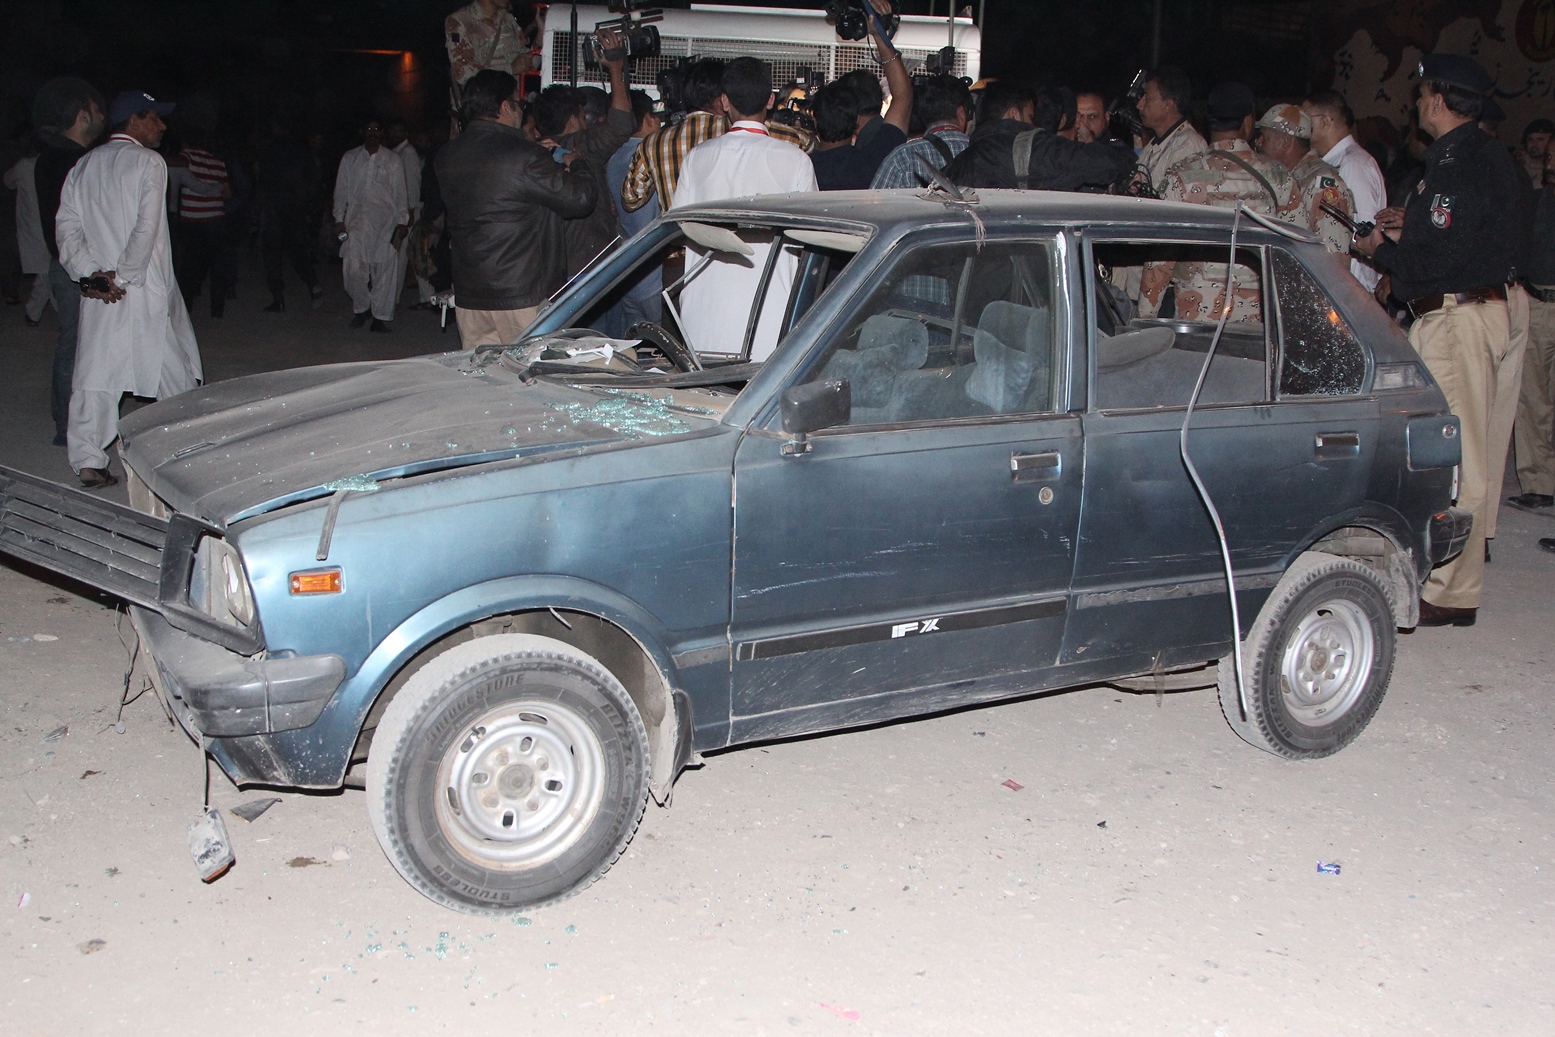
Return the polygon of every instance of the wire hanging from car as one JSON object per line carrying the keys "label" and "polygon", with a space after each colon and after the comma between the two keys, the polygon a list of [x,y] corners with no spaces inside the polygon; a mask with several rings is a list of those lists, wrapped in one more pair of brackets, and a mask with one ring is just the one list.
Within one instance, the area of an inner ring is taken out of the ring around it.
{"label": "wire hanging from car", "polygon": [[1220,549],[1228,591],[1232,622],[1234,667],[1241,720],[1246,721],[1248,717],[1239,612],[1232,561],[1222,519],[1191,458],[1188,448],[1188,432],[1192,416],[1206,380],[1208,372],[1233,306],[1233,287],[1239,224],[1245,209],[1238,203],[1233,218],[1222,311],[1188,404],[1181,427],[1179,441],[1180,456],[1198,495],[1211,517]]}

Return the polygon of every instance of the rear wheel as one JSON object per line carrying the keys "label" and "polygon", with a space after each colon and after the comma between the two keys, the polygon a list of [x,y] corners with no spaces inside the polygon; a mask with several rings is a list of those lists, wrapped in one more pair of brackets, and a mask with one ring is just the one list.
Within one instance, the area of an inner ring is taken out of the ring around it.
{"label": "rear wheel", "polygon": [[1352,559],[1311,551],[1296,560],[1281,579],[1260,612],[1243,645],[1247,717],[1241,716],[1233,655],[1220,660],[1218,688],[1222,711],[1237,734],[1254,746],[1289,759],[1310,759],[1331,755],[1355,739],[1374,716],[1388,688],[1395,656],[1394,618],[1383,583],[1373,570]]}
{"label": "rear wheel", "polygon": [[560,641],[522,634],[485,637],[459,645],[428,663],[407,682],[386,709],[374,738],[366,772],[369,812],[376,835],[395,869],[419,891],[440,904],[470,913],[495,914],[540,906],[577,893],[611,866],[634,834],[646,804],[648,763],[646,730],[624,687],[596,661]]}

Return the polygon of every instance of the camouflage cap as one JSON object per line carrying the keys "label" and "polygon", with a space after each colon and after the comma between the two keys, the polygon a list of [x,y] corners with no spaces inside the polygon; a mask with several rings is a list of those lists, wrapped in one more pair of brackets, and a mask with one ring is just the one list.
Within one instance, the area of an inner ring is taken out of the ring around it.
{"label": "camouflage cap", "polygon": [[1312,127],[1310,118],[1299,106],[1292,104],[1280,104],[1269,108],[1256,123],[1257,127],[1282,132],[1302,140],[1310,140]]}

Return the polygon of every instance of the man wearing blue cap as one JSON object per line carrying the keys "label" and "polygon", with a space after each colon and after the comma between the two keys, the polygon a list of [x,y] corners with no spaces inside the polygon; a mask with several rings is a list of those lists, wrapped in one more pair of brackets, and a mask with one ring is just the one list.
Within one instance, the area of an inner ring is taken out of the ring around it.
{"label": "man wearing blue cap", "polygon": [[81,158],[64,182],[56,224],[60,263],[69,276],[83,283],[78,342],[67,427],[68,461],[88,489],[116,484],[117,480],[108,470],[107,448],[118,436],[118,409],[124,393],[159,399],[196,387],[203,373],[194,333],[173,272],[166,209],[168,168],[156,150],[166,128],[162,118],[175,107],[136,90],[115,97],[108,115],[113,132],[108,142]]}
{"label": "man wearing blue cap", "polygon": [[1409,337],[1462,423],[1459,505],[1474,514],[1474,529],[1461,555],[1432,572],[1420,594],[1421,626],[1473,626],[1482,595],[1492,476],[1504,467],[1507,439],[1492,432],[1499,380],[1521,375],[1504,362],[1512,346],[1507,287],[1520,264],[1527,189],[1507,150],[1477,126],[1495,84],[1474,60],[1456,55],[1429,55],[1420,62],[1419,125],[1435,139],[1425,154],[1426,168],[1402,209],[1390,208],[1378,213],[1378,228],[1355,244],[1392,278],[1392,292],[1415,315]]}

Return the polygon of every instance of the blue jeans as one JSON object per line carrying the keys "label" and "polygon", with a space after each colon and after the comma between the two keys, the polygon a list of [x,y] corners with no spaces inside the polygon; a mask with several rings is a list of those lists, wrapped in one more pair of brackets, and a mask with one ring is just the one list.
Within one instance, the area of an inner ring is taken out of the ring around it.
{"label": "blue jeans", "polygon": [[51,414],[58,436],[64,436],[66,432],[76,353],[81,295],[79,287],[56,259],[51,262],[47,276],[59,324],[53,368],[51,392]]}

